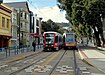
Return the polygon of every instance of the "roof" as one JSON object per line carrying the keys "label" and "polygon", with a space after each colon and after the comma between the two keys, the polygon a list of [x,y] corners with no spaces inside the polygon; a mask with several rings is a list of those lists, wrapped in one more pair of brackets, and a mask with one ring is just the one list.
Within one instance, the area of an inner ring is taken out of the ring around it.
{"label": "roof", "polygon": [[8,6],[3,3],[0,4],[0,9],[4,10],[10,13],[12,12],[12,9]]}
{"label": "roof", "polygon": [[49,33],[55,33],[57,35],[55,36],[60,35],[62,35],[60,33],[52,31],[47,31],[49,32],[44,32],[43,35],[44,37],[44,34]]}
{"label": "roof", "polygon": [[75,33],[74,32],[70,32],[68,33],[63,33],[63,36],[66,36],[66,34],[71,34],[75,35]]}
{"label": "roof", "polygon": [[29,11],[28,3],[26,2],[14,2],[10,3],[4,3],[11,7],[19,8],[23,8],[27,7],[28,11]]}

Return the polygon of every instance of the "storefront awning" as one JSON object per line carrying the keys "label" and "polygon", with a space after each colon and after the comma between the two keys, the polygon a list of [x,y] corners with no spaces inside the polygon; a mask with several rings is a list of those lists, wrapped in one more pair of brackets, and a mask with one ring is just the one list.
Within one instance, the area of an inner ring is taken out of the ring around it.
{"label": "storefront awning", "polygon": [[42,35],[35,33],[30,33],[30,36],[40,37]]}
{"label": "storefront awning", "polygon": [[8,38],[6,39],[11,38],[13,37],[9,35],[8,35],[0,35],[0,37],[4,38]]}

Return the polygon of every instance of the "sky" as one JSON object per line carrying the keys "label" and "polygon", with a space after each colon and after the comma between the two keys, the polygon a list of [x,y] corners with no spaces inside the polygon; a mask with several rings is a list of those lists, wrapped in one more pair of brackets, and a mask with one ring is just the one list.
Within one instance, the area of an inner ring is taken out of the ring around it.
{"label": "sky", "polygon": [[62,23],[63,22],[68,23],[68,22],[65,18],[65,12],[61,12],[57,5],[57,1],[55,0],[16,0],[18,1],[14,0],[3,0],[4,4],[6,2],[15,2],[19,1],[17,2],[27,1],[29,5],[29,9],[32,11],[33,11],[34,14],[37,14],[38,17],[42,17],[43,19],[41,20],[46,21],[49,19],[53,20],[51,21]]}

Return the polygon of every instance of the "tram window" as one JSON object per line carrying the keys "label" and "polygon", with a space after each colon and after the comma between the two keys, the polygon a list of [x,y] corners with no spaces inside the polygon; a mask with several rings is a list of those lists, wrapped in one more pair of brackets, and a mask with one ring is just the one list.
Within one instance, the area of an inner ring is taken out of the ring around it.
{"label": "tram window", "polygon": [[63,42],[65,42],[65,36],[63,36]]}
{"label": "tram window", "polygon": [[46,37],[46,44],[53,44],[54,42],[54,37]]}
{"label": "tram window", "polygon": [[46,37],[54,37],[54,34],[46,34]]}
{"label": "tram window", "polygon": [[56,36],[55,41],[55,43],[58,43],[58,36]]}
{"label": "tram window", "polygon": [[62,37],[59,37],[59,42],[62,42]]}

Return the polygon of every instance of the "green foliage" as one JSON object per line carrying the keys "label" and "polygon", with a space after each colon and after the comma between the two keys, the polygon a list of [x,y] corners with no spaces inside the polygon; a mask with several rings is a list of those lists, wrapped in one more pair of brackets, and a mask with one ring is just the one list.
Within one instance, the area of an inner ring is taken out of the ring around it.
{"label": "green foliage", "polygon": [[[101,22],[100,19],[100,17],[101,19],[100,14],[104,15],[105,11],[105,10],[103,10],[105,7],[105,0],[58,0],[59,4],[58,4],[60,8],[66,11],[66,18],[72,23],[74,28],[73,27],[74,31],[78,34],[79,32],[80,36],[87,36],[89,37],[92,31],[91,28],[94,26],[98,27],[96,28],[100,27],[101,28],[102,26],[100,22]],[[75,28],[78,27],[80,28]]]}
{"label": "green foliage", "polygon": [[[47,31],[51,31],[60,32],[59,29],[60,27],[50,19],[46,22],[43,21],[42,24],[42,33]],[[61,33],[62,33],[62,32],[61,31]]]}

